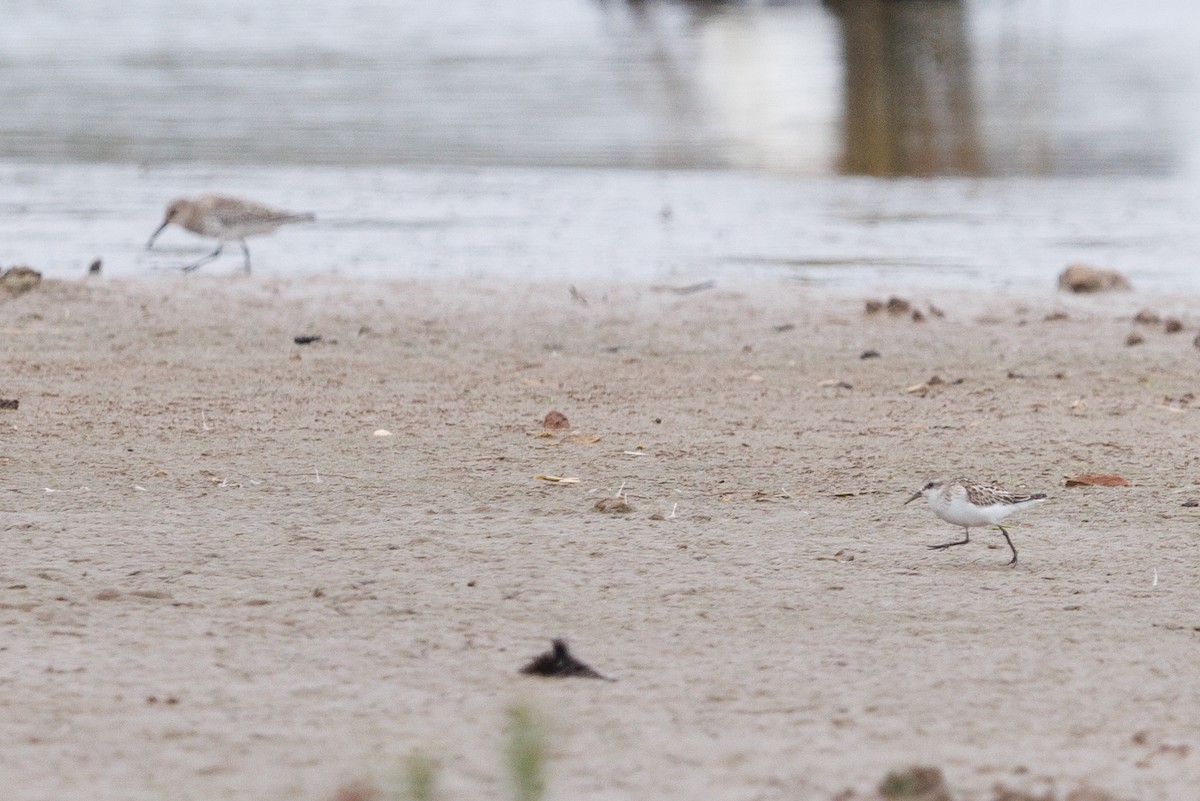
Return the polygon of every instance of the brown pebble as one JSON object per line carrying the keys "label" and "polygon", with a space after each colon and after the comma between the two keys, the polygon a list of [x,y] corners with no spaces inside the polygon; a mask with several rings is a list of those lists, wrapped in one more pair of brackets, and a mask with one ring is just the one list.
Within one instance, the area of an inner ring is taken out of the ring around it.
{"label": "brown pebble", "polygon": [[1114,270],[1098,268],[1077,262],[1068,266],[1060,275],[1058,281],[1060,289],[1067,290],[1078,293],[1091,293],[1116,289],[1129,290],[1131,286],[1127,279]]}
{"label": "brown pebble", "polygon": [[865,313],[869,315],[879,313],[883,308],[884,304],[880,301],[872,299],[865,300]]}
{"label": "brown pebble", "polygon": [[941,770],[935,767],[923,766],[914,766],[907,769],[889,772],[877,789],[878,795],[884,799],[932,801],[949,801],[953,798],[947,786]]}
{"label": "brown pebble", "polygon": [[566,416],[562,413],[556,410],[552,410],[545,415],[543,422],[543,428],[546,430],[558,430],[569,429],[570,425]]}
{"label": "brown pebble", "polygon": [[1171,317],[1164,319],[1164,331],[1169,334],[1177,333],[1183,330],[1184,327],[1183,322],[1176,318]]}
{"label": "brown pebble", "polygon": [[890,314],[896,315],[908,313],[911,309],[911,304],[907,301],[896,296],[893,296],[888,299],[886,306],[887,310]]}
{"label": "brown pebble", "polygon": [[332,796],[332,801],[378,801],[383,798],[383,794],[375,785],[362,781],[355,781],[339,787]]}
{"label": "brown pebble", "polygon": [[1147,325],[1158,325],[1161,321],[1160,316],[1156,313],[1149,309],[1142,309],[1135,315],[1134,320],[1135,323]]}
{"label": "brown pebble", "polygon": [[1064,321],[1069,319],[1068,313],[1060,310],[1061,311],[1056,311],[1046,315],[1043,320],[1047,322],[1056,321]]}
{"label": "brown pebble", "polygon": [[43,279],[41,273],[27,266],[15,266],[0,273],[0,286],[7,290],[10,294],[17,295],[30,291],[39,285]]}
{"label": "brown pebble", "polygon": [[9,410],[17,410],[19,407],[19,399],[6,399],[0,398],[0,409]]}
{"label": "brown pebble", "polygon": [[1134,346],[1143,344],[1145,341],[1144,337],[1140,334],[1136,332],[1131,332],[1126,338],[1125,342],[1126,346]]}
{"label": "brown pebble", "polygon": [[599,500],[593,506],[593,511],[611,514],[627,514],[633,512],[633,507],[628,504],[623,498],[615,497],[607,497]]}
{"label": "brown pebble", "polygon": [[924,314],[918,309],[913,309],[911,314],[911,318],[913,322],[924,322],[926,318]]}

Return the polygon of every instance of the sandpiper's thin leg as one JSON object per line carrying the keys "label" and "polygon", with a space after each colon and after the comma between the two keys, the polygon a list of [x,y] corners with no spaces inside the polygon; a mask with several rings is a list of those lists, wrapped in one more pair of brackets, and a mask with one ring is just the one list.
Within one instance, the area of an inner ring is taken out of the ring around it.
{"label": "sandpiper's thin leg", "polygon": [[1005,528],[997,524],[997,526],[1011,549],[1013,554],[1012,560],[1007,564],[1010,566],[1015,566],[1017,562],[1017,552]]}
{"label": "sandpiper's thin leg", "polygon": [[214,252],[189,265],[185,266],[181,269],[185,272],[190,272],[194,271],[203,265],[217,258],[222,252],[224,243],[222,241]]}
{"label": "sandpiper's thin leg", "polygon": [[964,526],[964,540],[959,541],[927,546],[929,549],[942,550],[955,546],[964,545],[969,543],[969,528]]}
{"label": "sandpiper's thin leg", "polygon": [[243,238],[239,240],[239,241],[244,254],[244,270],[246,274],[250,274],[251,270],[250,255],[245,239]]}

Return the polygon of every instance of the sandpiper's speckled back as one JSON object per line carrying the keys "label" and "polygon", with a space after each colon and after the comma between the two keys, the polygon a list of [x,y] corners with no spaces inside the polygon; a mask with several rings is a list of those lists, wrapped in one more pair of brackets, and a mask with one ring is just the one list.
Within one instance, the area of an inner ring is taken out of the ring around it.
{"label": "sandpiper's speckled back", "polygon": [[270,233],[286,223],[310,221],[316,218],[311,214],[300,214],[274,209],[243,199],[219,195],[205,195],[192,199],[178,199],[170,203],[167,208],[166,219],[197,234],[223,240],[236,240],[251,236]]}
{"label": "sandpiper's speckled back", "polygon": [[994,505],[1016,505],[1033,500],[1046,499],[1046,494],[1017,494],[992,486],[980,484],[964,479],[957,479],[952,483],[947,485],[946,490],[958,485],[966,494],[967,500],[972,504],[983,507]]}

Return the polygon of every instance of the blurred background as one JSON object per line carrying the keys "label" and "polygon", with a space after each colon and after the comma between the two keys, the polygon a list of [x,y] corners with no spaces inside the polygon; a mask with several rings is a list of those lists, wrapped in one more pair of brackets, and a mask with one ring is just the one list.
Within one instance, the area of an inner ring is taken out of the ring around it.
{"label": "blurred background", "polygon": [[1200,150],[1200,5],[1190,0],[799,0],[791,2],[686,2],[679,0],[393,0],[389,2],[290,0],[3,0],[0,4],[0,159],[8,161],[335,165],[466,165],[737,169],[805,174],[939,175],[1179,175],[1193,170]]}
{"label": "blurred background", "polygon": [[[805,0],[728,2],[671,0],[256,0],[0,0],[0,264],[30,263],[52,275],[79,275],[99,256],[106,275],[169,271],[210,251],[211,245],[172,226],[147,253],[145,243],[170,198],[219,191],[316,214],[317,222],[254,241],[256,271],[398,277],[486,276],[549,281],[778,280],[905,289],[918,285],[1053,287],[1057,272],[1074,260],[1121,268],[1140,289],[1200,288],[1200,5],[1193,0]],[[237,258],[204,269],[236,272]]]}

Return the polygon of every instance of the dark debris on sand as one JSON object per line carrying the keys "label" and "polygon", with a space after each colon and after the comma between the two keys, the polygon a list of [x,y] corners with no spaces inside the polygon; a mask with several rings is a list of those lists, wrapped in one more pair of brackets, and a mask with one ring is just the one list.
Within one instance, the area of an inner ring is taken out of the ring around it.
{"label": "dark debris on sand", "polygon": [[523,674],[550,677],[574,677],[600,679],[607,681],[616,681],[600,674],[587,665],[571,655],[565,642],[559,638],[552,641],[552,650],[541,655],[519,670]]}
{"label": "dark debris on sand", "polygon": [[631,514],[634,508],[621,497],[609,497],[598,500],[592,507],[593,511],[609,514]]}
{"label": "dark debris on sand", "polygon": [[939,768],[926,766],[914,766],[907,769],[890,772],[880,784],[878,790],[879,796],[890,801],[910,800],[915,801],[952,801],[952,796]]}
{"label": "dark debris on sand", "polygon": [[[932,766],[914,766],[891,771],[871,794],[865,796],[848,789],[834,796],[832,801],[953,801],[960,796],[952,792],[940,769]],[[999,784],[993,785],[990,796],[971,796],[992,801],[1060,801],[1118,801],[1118,797],[1085,783],[1061,797],[1051,790],[1036,792],[1012,788]]]}

